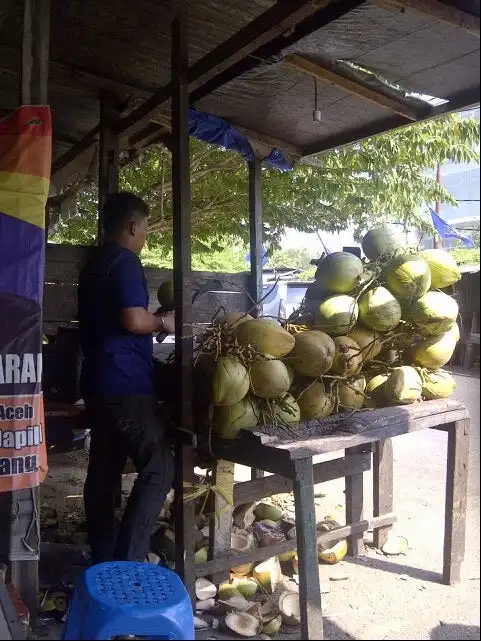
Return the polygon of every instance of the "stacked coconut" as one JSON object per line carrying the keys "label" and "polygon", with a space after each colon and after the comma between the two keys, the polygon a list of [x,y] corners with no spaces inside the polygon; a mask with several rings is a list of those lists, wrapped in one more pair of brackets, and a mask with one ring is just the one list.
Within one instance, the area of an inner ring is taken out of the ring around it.
{"label": "stacked coconut", "polygon": [[328,255],[319,263],[314,282],[310,286],[300,310],[283,327],[274,319],[237,314],[224,317],[209,332],[201,352],[210,359],[212,380],[213,429],[222,438],[235,438],[241,429],[252,429],[267,424],[287,428],[301,421],[323,418],[335,413],[449,397],[456,387],[451,374],[442,369],[451,359],[459,337],[457,302],[445,290],[459,280],[460,272],[450,253],[436,249],[414,252],[407,251],[387,228],[378,228],[368,232],[361,243],[368,260],[363,261],[353,254],[338,252]]}

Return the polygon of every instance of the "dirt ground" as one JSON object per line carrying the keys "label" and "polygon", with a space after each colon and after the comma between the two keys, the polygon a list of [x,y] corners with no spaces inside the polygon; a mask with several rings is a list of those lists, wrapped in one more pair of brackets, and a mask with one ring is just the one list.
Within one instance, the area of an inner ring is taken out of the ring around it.
{"label": "dirt ground", "polygon": [[[444,518],[445,466],[447,435],[441,432],[429,431],[394,438],[395,477],[395,509],[398,519],[393,533],[407,538],[409,546],[406,556],[388,557],[370,547],[368,532],[365,556],[344,561],[334,566],[321,566],[320,571],[326,639],[480,639],[480,633],[480,521],[479,471],[480,467],[480,395],[479,376],[456,372],[457,388],[456,396],[468,405],[471,415],[471,435],[466,550],[462,582],[453,588],[441,585]],[[68,539],[84,518],[81,495],[87,460],[86,452],[51,455],[49,475],[42,488],[42,506],[55,508],[59,515],[59,530]],[[319,518],[329,514],[344,523],[344,497],[342,480],[316,486],[316,511]],[[365,515],[372,513],[371,473],[365,473]],[[47,542],[42,563],[43,580],[52,585],[60,576],[48,576],[48,556],[57,552],[49,551]],[[60,629],[40,625],[38,637],[59,638]],[[67,549],[64,566],[65,571],[75,568],[74,558],[79,558],[78,548],[71,548],[71,559]],[[219,630],[199,634],[200,639],[229,639]],[[248,470],[239,466],[235,473],[239,481],[248,478]],[[299,639],[297,631],[293,629],[291,634],[277,635],[281,639]],[[124,484],[124,493],[128,493],[133,476],[129,475]],[[83,535],[78,533],[76,542],[81,543]]]}

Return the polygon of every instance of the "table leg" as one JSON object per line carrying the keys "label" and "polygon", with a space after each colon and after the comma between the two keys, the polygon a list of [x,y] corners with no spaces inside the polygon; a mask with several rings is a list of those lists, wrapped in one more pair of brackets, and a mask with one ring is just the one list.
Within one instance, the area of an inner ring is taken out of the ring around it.
{"label": "table leg", "polygon": [[295,476],[294,481],[295,514],[296,516],[297,550],[299,566],[299,588],[301,623],[301,638],[306,639],[324,639],[318,562],[317,561],[317,540],[312,463],[312,459],[301,459],[294,463]]}
{"label": "table leg", "polygon": [[[349,476],[345,478],[346,520],[347,525],[359,522],[363,520],[363,473],[362,472]],[[364,551],[363,533],[348,537],[348,556],[360,556]],[[371,445],[368,444],[345,449],[346,456],[353,454],[371,452]]]}
{"label": "table leg", "polygon": [[448,444],[446,486],[445,517],[444,551],[443,562],[443,583],[448,585],[456,583],[460,580],[462,562],[464,558],[466,521],[467,497],[468,458],[469,446],[469,419],[464,419],[448,426]]}
{"label": "table leg", "polygon": [[[392,438],[374,443],[373,456],[373,500],[374,516],[379,516],[393,512],[393,451]],[[393,525],[389,525],[384,527],[376,528],[373,534],[374,548],[382,548],[388,538]]]}

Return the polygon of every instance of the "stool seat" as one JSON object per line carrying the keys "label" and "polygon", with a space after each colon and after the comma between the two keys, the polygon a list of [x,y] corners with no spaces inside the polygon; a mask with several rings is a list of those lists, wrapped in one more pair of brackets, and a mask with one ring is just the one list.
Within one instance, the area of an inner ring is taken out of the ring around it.
{"label": "stool seat", "polygon": [[84,572],[74,593],[70,608],[64,635],[64,640],[103,639],[110,639],[116,636],[136,635],[151,639],[164,639],[181,640],[194,638],[193,612],[189,596],[179,577],[172,571],[156,565],[133,562],[112,562],[95,565]]}

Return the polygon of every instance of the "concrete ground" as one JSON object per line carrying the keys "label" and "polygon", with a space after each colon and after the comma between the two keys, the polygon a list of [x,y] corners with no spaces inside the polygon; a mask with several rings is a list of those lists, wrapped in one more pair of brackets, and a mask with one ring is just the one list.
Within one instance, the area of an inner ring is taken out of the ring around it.
{"label": "concrete ground", "polygon": [[[394,439],[394,488],[395,510],[398,519],[393,533],[406,537],[409,543],[408,554],[398,557],[388,557],[367,546],[366,556],[344,561],[334,566],[320,566],[320,573],[325,624],[325,639],[480,639],[480,528],[480,393],[479,376],[456,371],[457,388],[456,396],[468,406],[471,414],[471,438],[468,495],[468,515],[465,558],[462,583],[452,587],[441,585],[444,520],[445,465],[447,437],[445,433],[430,430]],[[78,511],[79,483],[83,475],[83,470],[73,470],[64,456],[57,461],[52,456],[49,478],[45,486],[44,500],[57,504],[56,477],[69,475],[69,508],[73,514]],[[333,513],[339,521],[343,521],[344,498],[342,481],[334,481],[315,488],[323,497],[318,499],[316,509],[320,518]],[[365,474],[365,515],[372,513],[372,475]],[[225,632],[210,630],[198,636],[202,639],[231,639]],[[298,639],[298,632],[293,629],[291,634],[278,635],[280,639]],[[235,472],[239,480],[247,478],[248,470],[240,468]],[[61,637],[48,635],[52,639]]]}

